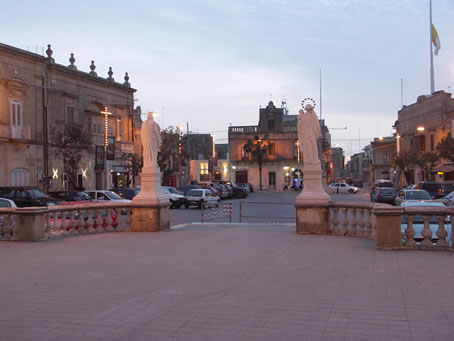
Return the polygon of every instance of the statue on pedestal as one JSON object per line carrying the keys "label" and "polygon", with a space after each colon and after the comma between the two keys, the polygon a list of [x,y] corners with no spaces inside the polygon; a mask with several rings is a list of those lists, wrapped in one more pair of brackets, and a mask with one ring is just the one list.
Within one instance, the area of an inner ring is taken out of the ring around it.
{"label": "statue on pedestal", "polygon": [[154,120],[152,111],[147,114],[147,120],[142,124],[141,131],[141,139],[143,147],[143,166],[156,168],[158,167],[157,158],[158,151],[161,144],[161,139],[160,128],[158,124]]}
{"label": "statue on pedestal", "polygon": [[313,109],[312,105],[308,104],[305,108],[305,112],[302,108],[299,112],[297,127],[300,148],[303,152],[303,161],[304,165],[320,165],[317,142],[321,135],[321,131],[319,121],[317,115]]}

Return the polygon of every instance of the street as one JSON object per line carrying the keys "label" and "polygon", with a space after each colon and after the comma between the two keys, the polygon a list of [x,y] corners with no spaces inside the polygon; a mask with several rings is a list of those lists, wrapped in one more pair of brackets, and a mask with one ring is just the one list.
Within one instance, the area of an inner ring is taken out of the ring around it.
{"label": "street", "polygon": [[[240,205],[241,207],[241,223],[295,223],[295,212],[294,203],[297,196],[300,192],[291,191],[283,192],[267,192],[263,191],[250,193],[246,199],[233,199],[221,201],[221,205],[228,203],[232,203],[232,222],[236,223],[240,222]],[[182,206],[180,209],[170,209],[170,225],[174,226],[182,224],[201,222],[201,209],[194,207],[186,209]],[[330,194],[331,201],[348,201],[369,202],[369,187],[365,185],[358,194]],[[229,222],[228,218],[221,218],[223,219],[208,220],[213,223],[218,222]],[[217,211],[217,219],[220,215]]]}

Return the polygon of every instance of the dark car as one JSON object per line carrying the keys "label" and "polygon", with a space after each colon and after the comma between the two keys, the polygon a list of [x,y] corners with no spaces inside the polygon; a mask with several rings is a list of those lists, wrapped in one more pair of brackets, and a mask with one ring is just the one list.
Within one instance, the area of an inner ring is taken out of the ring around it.
{"label": "dark car", "polygon": [[246,198],[248,194],[247,190],[244,188],[239,186],[234,182],[233,181],[229,184],[232,188],[233,193],[232,194],[234,198]]}
{"label": "dark car", "polygon": [[375,202],[380,203],[386,203],[392,205],[396,204],[395,203],[395,198],[397,194],[396,190],[394,188],[390,188],[382,187],[383,188],[378,188],[375,194]]}
{"label": "dark car", "polygon": [[126,199],[132,200],[140,191],[140,189],[138,188],[114,188],[110,190],[118,194],[121,198]]}
{"label": "dark car", "polygon": [[362,188],[363,186],[363,181],[360,179],[355,179],[352,181],[352,185],[356,187]]}
{"label": "dark car", "polygon": [[416,201],[423,202],[432,201],[432,197],[430,195],[427,191],[418,189],[414,190],[410,190],[404,189],[398,192],[396,197],[395,200],[395,204],[400,207],[402,203],[406,201]]}
{"label": "dark car", "polygon": [[12,200],[19,207],[47,206],[55,205],[60,203],[64,203],[66,202],[60,199],[53,198],[45,194],[38,189],[31,187],[23,187],[20,186],[16,187],[0,187],[0,196]]}
{"label": "dark car", "polygon": [[91,199],[85,192],[77,191],[71,191],[67,190],[69,191],[60,191],[50,192],[49,195],[53,198],[54,198],[66,201],[91,201]]}
{"label": "dark car", "polygon": [[370,199],[373,203],[375,201],[375,197],[377,189],[380,188],[393,188],[393,184],[390,180],[380,179],[382,180],[377,180],[373,186],[371,187],[370,194]]}
{"label": "dark car", "polygon": [[187,192],[192,189],[201,189],[201,186],[196,184],[192,184],[188,185],[184,185],[177,188],[178,191],[183,192],[183,195],[186,195]]}
{"label": "dark car", "polygon": [[424,190],[428,192],[431,196],[431,197],[435,199],[437,198],[441,198],[450,193],[453,189],[453,188],[452,184],[448,183],[434,182],[419,182],[416,187],[418,189]]}

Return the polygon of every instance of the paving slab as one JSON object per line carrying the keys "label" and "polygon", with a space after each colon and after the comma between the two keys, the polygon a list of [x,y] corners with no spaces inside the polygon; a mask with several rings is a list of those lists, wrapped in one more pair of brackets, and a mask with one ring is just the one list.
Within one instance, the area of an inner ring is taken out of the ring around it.
{"label": "paving slab", "polygon": [[111,233],[73,237],[36,243],[0,242],[0,340],[429,340],[454,340],[454,253],[433,251],[376,251],[374,241],[351,237],[308,235],[297,235],[293,225],[193,224],[158,233]]}

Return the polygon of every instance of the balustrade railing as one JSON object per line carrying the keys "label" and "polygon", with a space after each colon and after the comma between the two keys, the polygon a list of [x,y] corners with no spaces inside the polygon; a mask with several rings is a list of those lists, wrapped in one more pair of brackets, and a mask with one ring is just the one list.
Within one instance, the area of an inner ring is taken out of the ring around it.
{"label": "balustrade railing", "polygon": [[8,241],[12,240],[16,240],[15,229],[16,224],[16,220],[15,209],[7,208],[0,208],[0,240],[4,240]]}
{"label": "balustrade railing", "polygon": [[246,133],[254,133],[258,131],[258,127],[256,126],[233,126],[229,127],[229,133],[239,133],[237,134]]}
{"label": "balustrade railing", "polygon": [[357,236],[372,239],[376,239],[376,233],[375,218],[373,213],[374,203],[342,202],[335,202],[330,205],[330,229],[332,234],[337,235],[344,235]]}

